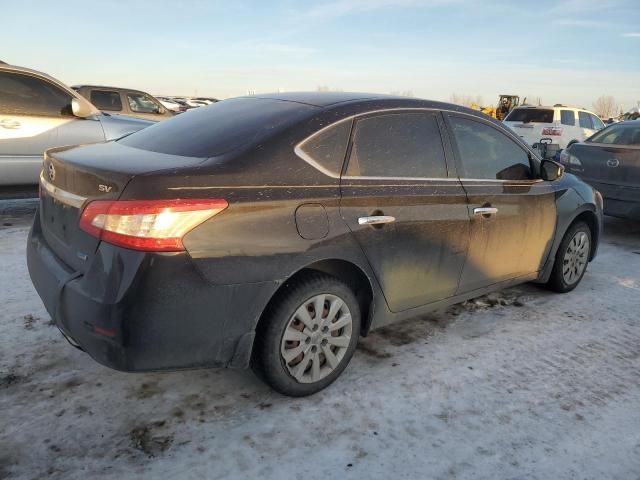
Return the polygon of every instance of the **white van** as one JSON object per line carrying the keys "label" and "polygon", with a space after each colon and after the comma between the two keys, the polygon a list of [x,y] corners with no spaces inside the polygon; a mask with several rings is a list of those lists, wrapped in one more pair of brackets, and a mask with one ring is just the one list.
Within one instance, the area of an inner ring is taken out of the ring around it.
{"label": "white van", "polygon": [[540,142],[541,138],[551,138],[554,145],[559,145],[559,149],[563,149],[572,143],[583,141],[605,126],[603,122],[595,114],[584,109],[565,106],[558,104],[550,107],[542,106],[520,106],[511,111],[503,122],[529,145]]}

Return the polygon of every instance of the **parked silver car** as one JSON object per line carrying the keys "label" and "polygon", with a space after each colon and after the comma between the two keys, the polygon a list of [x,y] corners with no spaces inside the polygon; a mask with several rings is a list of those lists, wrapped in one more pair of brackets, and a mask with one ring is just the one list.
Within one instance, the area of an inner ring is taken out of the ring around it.
{"label": "parked silver car", "polygon": [[0,63],[0,185],[37,184],[41,169],[44,150],[59,146],[102,142],[119,138],[127,134],[134,132],[154,123],[149,121],[123,116],[112,116],[102,113],[86,99],[62,83],[46,74],[29,69]]}

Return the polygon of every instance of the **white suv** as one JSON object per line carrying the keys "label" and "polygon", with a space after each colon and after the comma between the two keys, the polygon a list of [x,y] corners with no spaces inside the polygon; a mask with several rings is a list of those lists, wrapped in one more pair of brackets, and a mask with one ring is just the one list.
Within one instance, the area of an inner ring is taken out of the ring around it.
{"label": "white suv", "polygon": [[524,140],[527,144],[532,145],[539,142],[543,138],[551,138],[554,145],[558,145],[558,149],[563,149],[572,143],[583,141],[605,126],[598,116],[584,109],[564,106],[557,104],[551,107],[539,106],[520,106],[511,111],[504,120],[505,124]]}

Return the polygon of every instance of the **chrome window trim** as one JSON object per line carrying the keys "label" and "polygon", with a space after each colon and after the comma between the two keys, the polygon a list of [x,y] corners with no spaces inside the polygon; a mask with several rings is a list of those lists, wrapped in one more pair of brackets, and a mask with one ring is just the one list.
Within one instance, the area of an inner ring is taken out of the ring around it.
{"label": "chrome window trim", "polygon": [[45,179],[43,172],[41,172],[40,179],[40,185],[50,196],[64,204],[77,208],[81,208],[87,199],[87,198],[64,190],[57,187],[52,184]]}
{"label": "chrome window trim", "polygon": [[304,139],[294,146],[294,153],[299,157],[310,165],[329,177],[339,179],[340,177],[340,172],[334,172],[325,167],[318,162],[305,152],[302,150],[303,145],[327,130],[343,122],[352,121],[357,115],[353,115],[339,120],[324,127]]}
{"label": "chrome window trim", "polygon": [[[326,130],[346,121],[352,121],[357,118],[373,114],[389,112],[397,112],[401,111],[406,112],[415,111],[432,112],[435,114],[442,112],[451,113],[466,116],[479,121],[491,124],[491,123],[476,115],[458,111],[423,107],[395,107],[393,108],[374,110],[351,115],[341,119],[326,126],[297,143],[294,148],[294,153],[311,166],[322,173],[332,178],[340,179],[340,173],[333,172],[320,164],[314,159],[302,150],[302,146],[313,138]],[[442,177],[433,178],[423,177],[398,177],[386,176],[382,177],[372,176],[349,176],[343,175],[342,179],[383,180],[392,180],[409,181],[413,180],[424,181],[469,181],[478,182],[482,181],[505,182],[514,182],[514,180],[482,179],[477,179]],[[509,130],[506,135],[513,139],[525,152],[533,153],[528,147],[521,142],[523,141]],[[534,179],[531,183],[536,183],[542,179]]]}

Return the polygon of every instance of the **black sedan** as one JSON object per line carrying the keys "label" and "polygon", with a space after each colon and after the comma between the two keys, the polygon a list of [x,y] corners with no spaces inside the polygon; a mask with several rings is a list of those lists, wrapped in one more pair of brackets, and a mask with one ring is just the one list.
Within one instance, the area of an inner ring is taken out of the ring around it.
{"label": "black sedan", "polygon": [[231,99],[181,115],[112,143],[48,150],[41,179],[41,201],[27,245],[30,277],[50,314],[68,340],[104,365],[127,371],[250,365],[270,386],[286,395],[311,395],[334,381],[349,363],[359,338],[375,328],[522,282],[538,281],[561,293],[576,288],[596,252],[601,230],[602,199],[596,191],[550,160],[540,161],[528,146],[501,124],[475,111],[445,103],[373,94],[288,94]]}
{"label": "black sedan", "polygon": [[604,213],[612,216],[631,219],[640,220],[640,119],[613,124],[593,135],[582,143],[573,144],[561,154],[560,161],[566,166],[567,170],[573,173],[596,188],[604,196]]}

